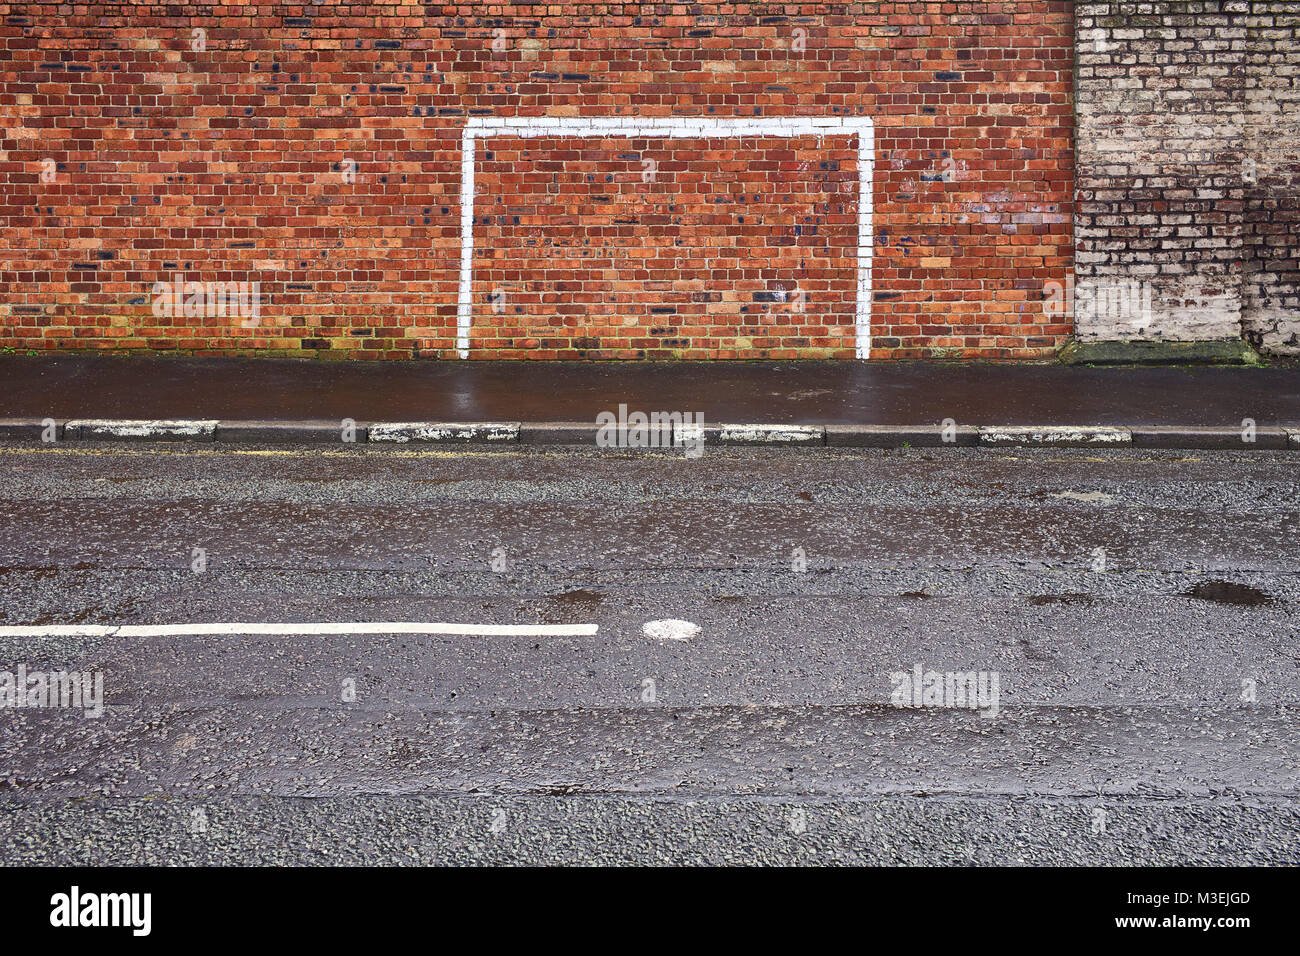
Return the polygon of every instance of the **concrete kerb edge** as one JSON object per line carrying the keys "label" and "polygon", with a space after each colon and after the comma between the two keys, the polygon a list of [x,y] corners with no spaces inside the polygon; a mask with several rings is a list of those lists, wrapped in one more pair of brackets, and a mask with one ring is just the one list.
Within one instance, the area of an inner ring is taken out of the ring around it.
{"label": "concrete kerb edge", "polygon": [[[142,420],[106,419],[0,418],[0,441],[47,442],[52,430],[53,442],[152,441],[257,444],[378,444],[596,445],[601,426],[587,422],[379,422],[158,419]],[[1237,426],[958,426],[922,425],[797,425],[756,423],[705,425],[701,430],[705,446],[828,447],[1122,447],[1173,450],[1300,450],[1300,426],[1258,426],[1252,434]],[[680,439],[698,436],[684,429],[664,434],[650,447],[681,448]]]}

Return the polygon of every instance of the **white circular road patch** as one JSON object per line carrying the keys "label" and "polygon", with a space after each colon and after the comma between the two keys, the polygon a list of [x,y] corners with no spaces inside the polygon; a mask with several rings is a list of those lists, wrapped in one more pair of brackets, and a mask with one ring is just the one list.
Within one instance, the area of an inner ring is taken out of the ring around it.
{"label": "white circular road patch", "polygon": [[698,625],[688,621],[675,619],[666,619],[647,622],[643,626],[642,631],[647,638],[658,640],[685,641],[695,637],[699,634],[701,629]]}

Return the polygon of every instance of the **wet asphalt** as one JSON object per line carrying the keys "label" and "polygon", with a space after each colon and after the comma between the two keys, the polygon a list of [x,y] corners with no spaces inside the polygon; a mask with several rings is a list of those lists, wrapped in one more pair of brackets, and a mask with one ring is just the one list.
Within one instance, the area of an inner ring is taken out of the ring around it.
{"label": "wet asphalt", "polygon": [[962,425],[1009,425],[1217,426],[1238,429],[1247,417],[1261,426],[1300,425],[1300,366],[1248,367],[1077,367],[1035,363],[855,362],[831,361],[705,362],[334,361],[86,355],[0,355],[0,418],[186,418],[270,421],[315,420],[477,422],[481,421],[590,422],[625,403],[631,410],[673,410],[700,414],[706,423],[768,423],[932,425],[950,418]]}
{"label": "wet asphalt", "polygon": [[[711,449],[703,456],[576,449],[418,449],[153,446],[38,447],[0,443],[0,626],[238,621],[446,621],[506,624],[598,623],[595,637],[0,637],[0,669],[102,671],[107,711],[97,719],[60,709],[0,709],[0,859],[2,863],[1095,863],[1300,863],[1300,656],[1295,627],[1300,600],[1300,474],[1288,452],[1196,453],[1030,449]],[[894,707],[895,673],[923,670],[997,673],[1000,693],[996,716],[962,708]],[[645,622],[672,618],[699,624],[699,635],[682,642],[645,637]]]}

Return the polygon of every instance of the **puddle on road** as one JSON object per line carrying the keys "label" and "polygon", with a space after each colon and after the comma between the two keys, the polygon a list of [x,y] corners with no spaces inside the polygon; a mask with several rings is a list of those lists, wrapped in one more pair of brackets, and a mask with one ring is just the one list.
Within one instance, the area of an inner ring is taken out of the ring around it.
{"label": "puddle on road", "polygon": [[1251,586],[1220,580],[1212,580],[1199,583],[1183,592],[1183,596],[1234,606],[1265,606],[1277,603],[1271,595]]}

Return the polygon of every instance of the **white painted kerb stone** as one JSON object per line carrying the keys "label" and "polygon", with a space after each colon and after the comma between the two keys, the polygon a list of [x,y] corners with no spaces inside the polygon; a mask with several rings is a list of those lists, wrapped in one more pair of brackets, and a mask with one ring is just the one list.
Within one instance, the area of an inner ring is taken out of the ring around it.
{"label": "white painted kerb stone", "polygon": [[510,442],[519,440],[520,423],[451,423],[415,422],[411,423],[377,423],[369,425],[368,438],[370,442],[391,442],[395,443],[420,442],[449,442],[462,441]]}
{"label": "white painted kerb stone", "polygon": [[[717,433],[716,443],[724,444],[824,444],[826,430],[821,426],[762,424],[720,424],[707,428]],[[706,427],[697,425],[674,425],[674,446],[690,443],[700,444],[706,442]]]}
{"label": "white painted kerb stone", "polygon": [[144,438],[159,437],[205,439],[213,439],[218,422],[213,420],[70,420],[65,427],[65,435],[70,434],[80,438]]}
{"label": "white painted kerb stone", "polygon": [[765,424],[738,424],[734,425],[719,425],[719,440],[724,443],[819,443],[823,440],[824,431],[821,426],[778,425]]}
{"label": "white painted kerb stone", "polygon": [[1125,445],[1133,443],[1130,429],[1106,426],[983,426],[979,428],[979,443],[986,445]]}

